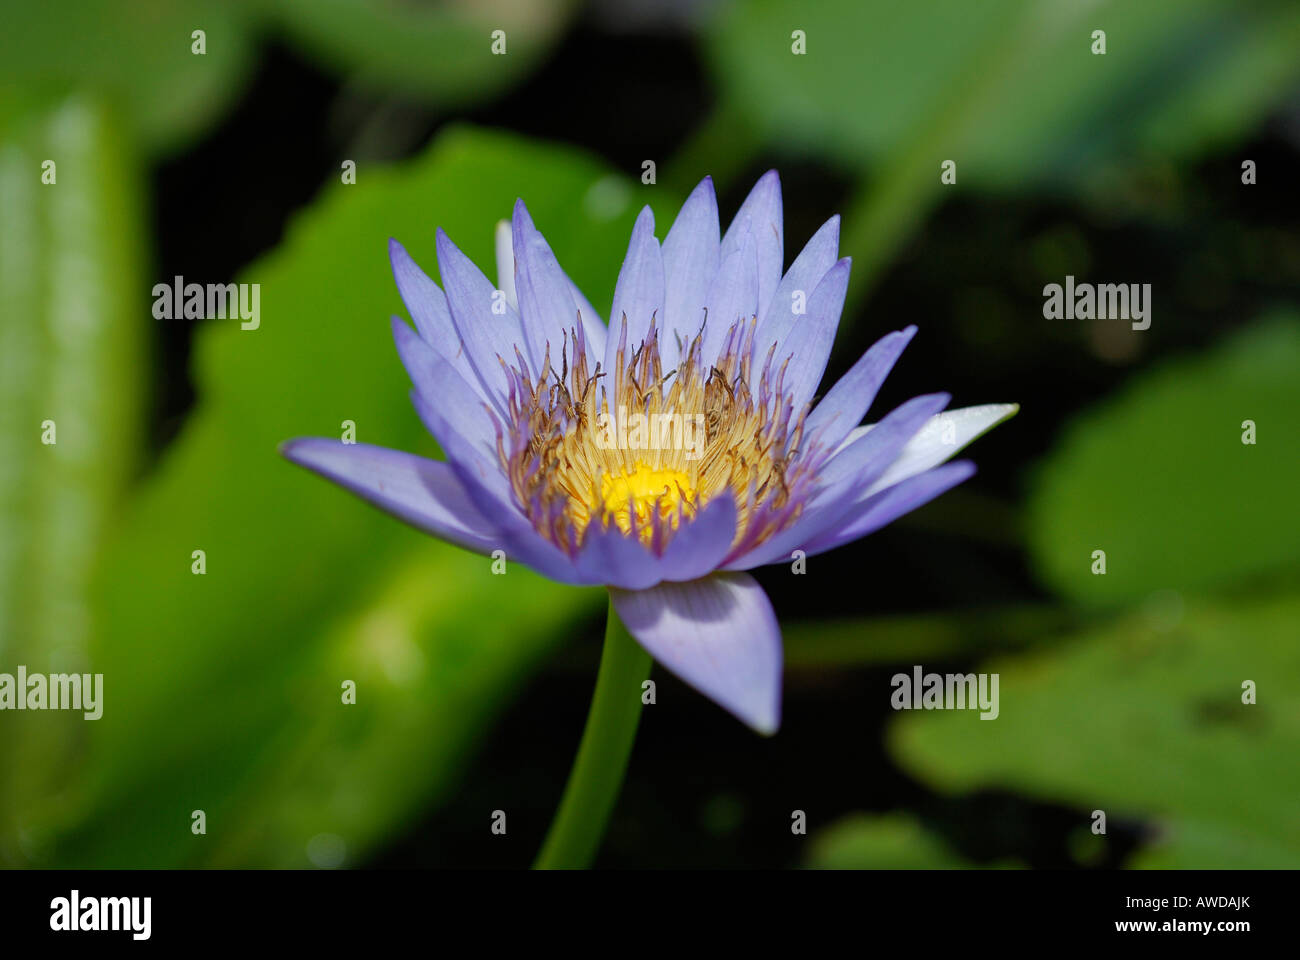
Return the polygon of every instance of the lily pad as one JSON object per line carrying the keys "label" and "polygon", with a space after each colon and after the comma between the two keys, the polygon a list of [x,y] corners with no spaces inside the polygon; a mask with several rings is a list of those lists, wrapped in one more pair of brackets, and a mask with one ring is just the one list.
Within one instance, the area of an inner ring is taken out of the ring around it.
{"label": "lily pad", "polygon": [[1039,576],[1059,594],[1084,603],[1106,604],[1142,599],[1159,590],[1219,587],[1244,581],[1300,563],[1300,521],[1294,508],[1296,455],[1294,441],[1300,430],[1300,320],[1288,312],[1244,331],[1204,354],[1173,360],[1138,376],[1128,387],[1087,412],[1068,428],[1039,469],[1028,504],[1029,547]]}
{"label": "lily pad", "polygon": [[997,786],[1079,808],[1082,825],[1096,809],[1110,818],[1143,819],[1156,828],[1152,842],[1137,855],[1133,865],[1211,868],[1300,868],[1300,767],[1300,651],[1295,642],[1295,624],[1300,621],[1300,594],[1286,593],[1210,601],[1165,594],[1133,614],[1065,638],[1059,646],[1013,659],[993,660],[976,669],[1000,674],[1000,714],[989,722],[965,711],[937,711],[901,716],[889,729],[890,750],[911,773],[950,795]]}

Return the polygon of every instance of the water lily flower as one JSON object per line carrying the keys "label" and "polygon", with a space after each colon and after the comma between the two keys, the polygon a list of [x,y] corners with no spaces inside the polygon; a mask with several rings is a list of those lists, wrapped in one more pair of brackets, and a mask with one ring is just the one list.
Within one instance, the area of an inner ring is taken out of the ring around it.
{"label": "water lily flower", "polygon": [[649,206],[637,218],[616,286],[608,326],[564,272],[521,200],[496,236],[499,281],[496,286],[439,230],[435,238],[441,290],[395,240],[389,243],[393,273],[415,327],[393,318],[396,347],[414,385],[413,404],[446,455],[445,461],[335,439],[305,438],[286,443],[284,455],[426,532],[483,555],[503,554],[561,583],[607,586],[612,610],[631,635],[660,664],[761,733],[779,726],[782,652],[778,617],[749,569],[819,554],[869,534],[971,476],[970,462],[947,462],[960,448],[1016,411],[1014,404],[995,404],[948,411],[945,392],[915,397],[868,426],[859,426],[887,375],[917,330],[913,325],[883,336],[816,402],[849,283],[850,261],[838,257],[839,217],[826,221],[785,271],[780,182],[774,170],[759,180],[722,237],[713,185],[707,178],[691,193],[661,244]]}

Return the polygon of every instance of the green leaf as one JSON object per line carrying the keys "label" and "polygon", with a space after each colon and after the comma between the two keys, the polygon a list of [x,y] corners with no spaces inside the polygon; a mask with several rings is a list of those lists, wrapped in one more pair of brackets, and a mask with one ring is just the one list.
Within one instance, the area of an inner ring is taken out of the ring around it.
{"label": "green leaf", "polygon": [[[1116,0],[1086,5],[1014,0],[941,0],[921,5],[841,0],[809,5],[783,0],[761,0],[729,6],[711,27],[708,46],[728,101],[744,109],[776,145],[802,151],[829,152],[852,170],[901,150],[927,130],[934,150],[926,156],[925,177],[938,186],[940,160],[957,160],[959,181],[1017,187],[1027,178],[1054,183],[1084,173],[1108,156],[1191,149],[1242,135],[1282,100],[1300,68],[1294,53],[1300,33],[1300,9],[1285,0],[1243,6],[1218,0],[1190,0],[1176,4],[1135,4]],[[1093,55],[1093,30],[1106,30],[1106,54]],[[792,53],[792,31],[806,34],[806,54]]]}
{"label": "green leaf", "polygon": [[[4,30],[0,30],[0,93],[11,87],[42,103],[54,102],[74,90],[86,90],[106,98],[119,107],[131,133],[150,153],[174,151],[214,122],[238,96],[253,56],[242,0],[130,0],[79,0],[74,5],[55,1],[10,4],[6,10]],[[192,53],[196,29],[204,31],[205,54]]]}
{"label": "green leaf", "polygon": [[[239,320],[209,320],[195,344],[199,407],[126,518],[124,534],[114,545],[101,597],[107,620],[95,657],[108,685],[104,718],[95,724],[83,816],[68,825],[55,862],[89,865],[306,865],[309,842],[345,853],[352,864],[447,790],[476,739],[534,665],[600,604],[601,594],[544,583],[516,565],[494,577],[489,561],[431,540],[279,457],[276,445],[297,434],[340,435],[344,419],[355,421],[357,441],[436,454],[409,401],[410,384],[392,345],[388,317],[405,313],[390,274],[386,240],[396,236],[432,271],[435,227],[441,225],[492,277],[494,225],[521,195],[566,268],[596,303],[608,303],[634,213],[627,184],[585,156],[502,134],[452,128],[420,158],[396,168],[361,170],[355,185],[334,184],[290,228],[282,245],[237,278],[260,286],[260,328],[242,331]],[[195,809],[207,815],[207,835],[190,833]],[[356,705],[341,703],[345,680],[357,682]],[[191,573],[192,551],[206,553],[206,574]]]}
{"label": "green leaf", "polygon": [[[121,131],[101,105],[80,97],[0,129],[0,203],[5,226],[0,236],[0,671],[12,675],[21,664],[31,675],[85,671],[96,616],[86,599],[102,542],[115,517],[139,452],[138,424],[147,315],[142,308],[142,209],[139,170]],[[93,723],[74,712],[6,713],[0,727],[0,864],[20,863],[37,854],[43,842],[39,821],[67,805],[67,786],[75,782],[77,747]]]}
{"label": "green leaf", "polygon": [[[1294,868],[1300,865],[1300,770],[1293,761],[1300,750],[1300,651],[1295,642],[1295,624],[1300,621],[1300,596],[1290,593],[1213,602],[1187,600],[1174,594],[1110,624],[1076,634],[1052,649],[1014,659],[994,660],[977,669],[999,674],[999,717],[986,721],[970,711],[936,711],[900,715],[888,734],[892,752],[910,772],[947,794],[993,787],[1013,790],[1078,808],[1082,824],[1093,810],[1103,810],[1109,820],[1144,818],[1158,827],[1156,841],[1136,858],[1135,865],[1213,868]],[[1255,683],[1257,703],[1243,703],[1245,681]]]}
{"label": "green leaf", "polygon": [[[576,6],[571,0],[548,0],[527,4],[491,0],[472,4],[373,3],[366,0],[279,0],[268,5],[262,0],[267,13],[275,17],[293,41],[328,66],[371,88],[400,91],[445,107],[464,104],[503,90],[533,67],[558,37]],[[504,39],[493,36],[497,30],[504,32]]]}
{"label": "green leaf", "polygon": [[[1246,5],[1219,0],[1135,4],[1121,0],[1073,4],[1019,0],[936,0],[923,4],[834,0],[811,5],[779,0],[729,4],[709,29],[707,47],[723,92],[715,121],[720,130],[739,130],[742,151],[756,138],[783,154],[827,156],[855,175],[870,172],[843,209],[842,250],[855,259],[849,304],[865,296],[907,236],[941,197],[941,164],[956,162],[956,184],[991,189],[1063,186],[1104,197],[1112,163],[1200,151],[1238,139],[1283,102],[1299,72],[1300,6],[1285,0]],[[1106,55],[1092,54],[1092,30],[1107,30]],[[793,53],[793,31],[803,30],[807,53]]]}
{"label": "green leaf", "polygon": [[[1300,323],[1289,313],[1244,331],[1208,353],[1175,360],[1138,376],[1126,389],[1085,414],[1070,427],[1039,470],[1028,505],[1029,546],[1041,578],[1062,595],[1085,603],[1111,603],[1141,598],[1160,588],[1184,589],[1228,584],[1294,565],[1300,556],[1300,526],[1292,509],[1295,487],[1295,439],[1300,429]],[[1105,575],[1093,574],[1093,552],[1105,551]],[[1255,444],[1243,443],[1248,419],[1255,425]]]}
{"label": "green leaf", "polygon": [[881,815],[856,814],[846,817],[815,835],[810,844],[806,866],[817,869],[862,869],[885,870],[934,869],[969,869],[975,866],[953,850],[940,838],[928,830],[911,815],[898,812]]}

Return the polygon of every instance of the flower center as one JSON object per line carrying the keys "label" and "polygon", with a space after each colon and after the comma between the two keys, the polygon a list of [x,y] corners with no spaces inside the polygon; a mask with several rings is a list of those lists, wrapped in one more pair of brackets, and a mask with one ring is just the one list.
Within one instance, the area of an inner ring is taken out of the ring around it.
{"label": "flower center", "polygon": [[789,525],[800,513],[814,484],[817,446],[800,451],[806,407],[797,411],[781,388],[783,368],[775,370],[769,356],[757,378],[759,388],[751,394],[751,354],[755,320],[733,325],[716,360],[702,360],[702,333],[680,348],[683,356],[675,370],[663,372],[654,321],[643,343],[620,348],[613,371],[588,371],[581,325],[571,330],[560,350],[560,370],[554,369],[549,351],[541,375],[531,374],[522,356],[517,357],[504,429],[498,423],[498,455],[520,506],[539,532],[570,554],[579,551],[592,525],[634,536],[658,554],[678,528],[718,496],[732,496],[738,513],[733,551],[748,549]]}
{"label": "flower center", "polygon": [[676,529],[681,512],[694,508],[697,497],[691,477],[683,471],[670,468],[656,468],[638,460],[631,473],[605,474],[601,477],[599,502],[591,505],[592,510],[602,510],[605,522],[614,521],[626,535],[632,532],[634,518],[637,531],[643,541],[649,543],[652,537],[655,519],[668,525],[670,529]]}

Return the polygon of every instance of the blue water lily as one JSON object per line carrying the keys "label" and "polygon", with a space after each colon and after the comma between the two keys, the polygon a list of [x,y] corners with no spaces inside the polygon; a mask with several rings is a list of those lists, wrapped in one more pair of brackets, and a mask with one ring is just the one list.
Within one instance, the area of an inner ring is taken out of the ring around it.
{"label": "blue water lily", "polygon": [[849,282],[850,260],[838,256],[839,217],[826,221],[785,271],[780,180],[773,170],[760,179],[721,238],[714,188],[707,177],[690,195],[661,244],[649,206],[640,211],[617,282],[608,326],[563,270],[521,200],[497,237],[499,285],[494,285],[439,229],[436,241],[441,290],[394,240],[389,246],[396,283],[416,327],[392,320],[398,352],[414,384],[413,405],[447,456],[445,461],[320,437],[286,443],[285,455],[426,532],[486,556],[498,551],[561,583],[608,586],[612,614],[656,661],[761,733],[779,726],[782,653],[779,620],[750,569],[824,552],[871,533],[971,476],[971,462],[947,462],[960,448],[1016,411],[1011,403],[948,410],[945,392],[911,398],[869,426],[860,423],[917,327],[891,332],[876,342],[820,400],[814,399],[829,357]]}

